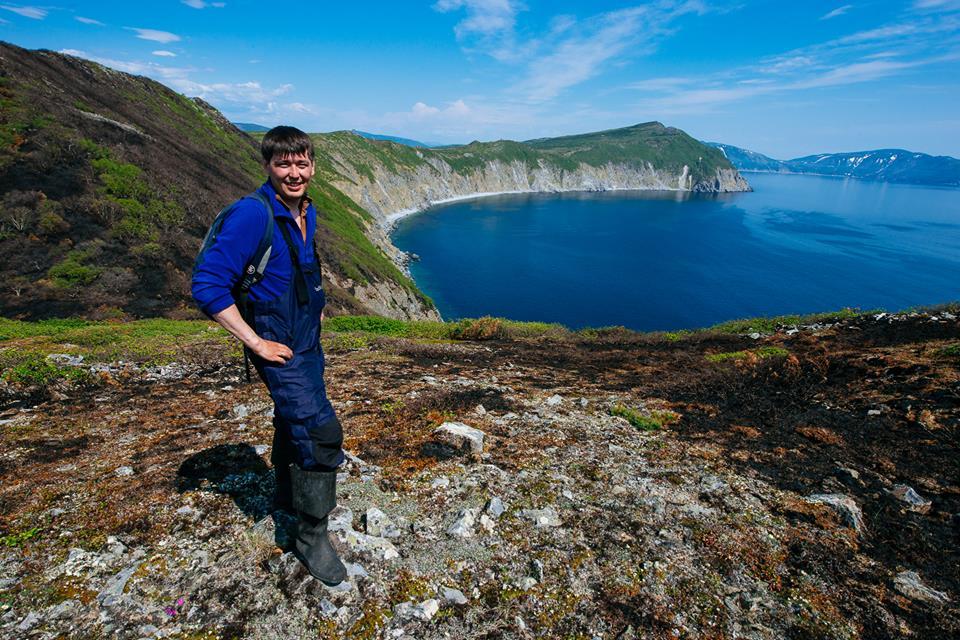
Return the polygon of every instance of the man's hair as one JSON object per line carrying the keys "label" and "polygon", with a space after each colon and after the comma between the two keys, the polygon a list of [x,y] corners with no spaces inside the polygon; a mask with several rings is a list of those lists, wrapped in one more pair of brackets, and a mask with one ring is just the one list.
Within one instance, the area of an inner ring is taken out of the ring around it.
{"label": "man's hair", "polygon": [[304,132],[294,127],[288,126],[278,126],[269,130],[264,136],[261,142],[261,152],[264,162],[268,163],[276,156],[282,157],[290,155],[306,154],[313,162],[315,153],[311,138]]}

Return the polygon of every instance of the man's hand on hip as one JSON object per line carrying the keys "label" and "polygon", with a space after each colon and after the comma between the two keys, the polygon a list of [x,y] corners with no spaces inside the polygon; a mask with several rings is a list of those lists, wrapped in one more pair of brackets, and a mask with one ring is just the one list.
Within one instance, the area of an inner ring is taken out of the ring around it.
{"label": "man's hand on hip", "polygon": [[263,359],[272,362],[282,364],[293,357],[293,353],[291,349],[284,344],[267,340],[260,339],[259,341],[250,347],[251,351]]}

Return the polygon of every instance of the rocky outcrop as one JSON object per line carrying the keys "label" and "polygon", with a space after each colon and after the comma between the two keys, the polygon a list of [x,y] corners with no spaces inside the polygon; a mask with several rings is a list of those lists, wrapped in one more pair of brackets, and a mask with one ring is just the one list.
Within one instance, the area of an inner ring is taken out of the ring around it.
{"label": "rocky outcrop", "polygon": [[381,164],[369,167],[371,174],[360,174],[345,158],[333,156],[343,174],[343,179],[334,183],[337,187],[372,214],[386,226],[399,215],[426,208],[438,202],[477,195],[510,192],[538,192],[636,190],[668,190],[702,192],[750,191],[750,186],[735,169],[718,168],[712,179],[695,181],[687,166],[677,173],[655,167],[648,163],[637,165],[610,163],[599,167],[582,163],[573,171],[542,160],[535,167],[519,160],[508,162],[493,160],[472,172],[457,171],[443,160],[432,156],[423,156],[425,162],[414,167],[395,170]]}

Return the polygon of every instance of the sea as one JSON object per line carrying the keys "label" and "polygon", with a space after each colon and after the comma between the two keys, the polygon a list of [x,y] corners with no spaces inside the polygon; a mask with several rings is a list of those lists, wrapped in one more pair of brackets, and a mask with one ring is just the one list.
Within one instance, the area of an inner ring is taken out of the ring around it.
{"label": "sea", "polygon": [[960,300],[960,189],[895,184],[820,176],[744,173],[754,192],[723,194],[695,194],[667,191],[621,191],[498,195],[442,204],[399,220],[391,236],[396,246],[420,257],[409,266],[416,283],[435,303],[446,320],[489,315],[527,321],[559,322],[571,328],[621,326],[642,331],[689,329],[747,317],[812,313],[845,309],[897,311]]}

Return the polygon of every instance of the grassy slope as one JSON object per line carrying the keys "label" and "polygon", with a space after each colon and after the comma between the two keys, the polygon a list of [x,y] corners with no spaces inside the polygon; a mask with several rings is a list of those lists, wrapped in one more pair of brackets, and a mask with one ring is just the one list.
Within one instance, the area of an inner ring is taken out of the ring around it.
{"label": "grassy slope", "polygon": [[[80,314],[92,317],[193,313],[188,281],[193,259],[207,225],[222,206],[256,187],[263,179],[256,142],[236,128],[205,102],[187,98],[149,79],[117,72],[92,62],[58,54],[0,45],[0,279],[8,285],[0,289],[0,308],[4,315],[30,318]],[[430,303],[363,233],[368,214],[321,177],[311,191],[322,214],[319,227],[321,258],[331,271],[359,282],[392,281]],[[364,308],[348,292],[336,290],[330,296],[341,311],[363,312]]]}
{"label": "grassy slope", "polygon": [[[74,319],[54,319],[32,322],[0,318],[0,378],[22,385],[44,385],[56,380],[95,385],[96,379],[86,371],[48,358],[49,353],[83,357],[86,365],[121,361],[148,366],[173,363],[192,345],[203,343],[213,348],[212,352],[232,351],[239,359],[238,343],[216,325],[208,321],[151,319],[128,322],[109,322]],[[456,322],[404,321],[375,316],[340,316],[327,319],[324,325],[324,346],[331,352],[366,348],[379,336],[400,337],[425,342],[527,338],[560,342],[646,335],[652,341],[675,342],[698,337],[706,333],[723,334],[774,333],[778,328],[855,319],[876,313],[845,310],[837,312],[745,319],[726,322],[703,329],[643,334],[620,327],[588,328],[573,332],[559,323],[521,322],[498,318],[465,319]],[[713,355],[716,360],[749,358],[749,352],[732,352]],[[786,354],[759,350],[755,355],[760,358]],[[960,343],[956,343],[950,356],[960,353]],[[956,304],[945,307],[957,312]]]}

